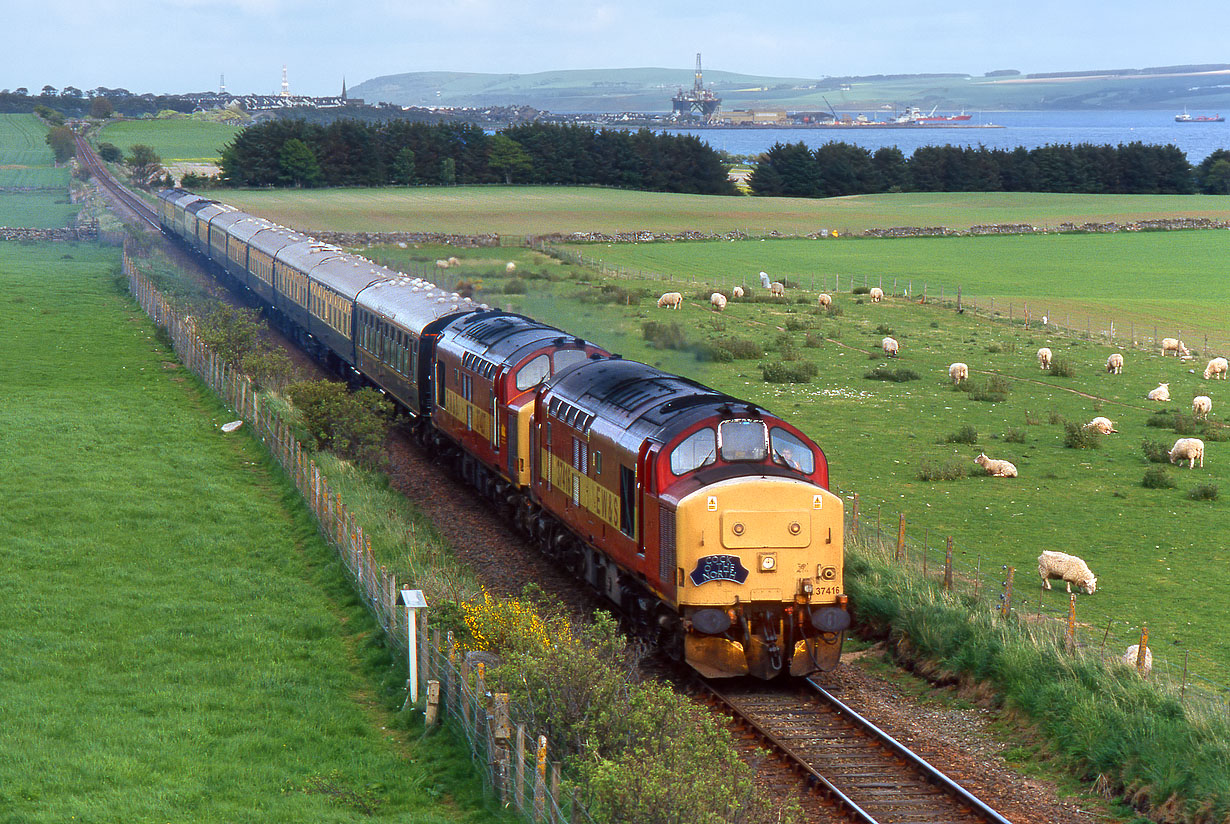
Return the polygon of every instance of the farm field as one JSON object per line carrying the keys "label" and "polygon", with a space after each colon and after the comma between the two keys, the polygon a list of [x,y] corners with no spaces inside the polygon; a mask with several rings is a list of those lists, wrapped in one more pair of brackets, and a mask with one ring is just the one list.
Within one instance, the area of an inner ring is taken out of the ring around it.
{"label": "farm field", "polygon": [[[1096,595],[1077,598],[1078,621],[1100,628],[1113,618],[1116,635],[1132,636],[1146,622],[1159,657],[1192,653],[1192,666],[1221,673],[1221,683],[1230,687],[1230,642],[1219,630],[1230,617],[1230,592],[1223,576],[1203,573],[1230,561],[1230,551],[1219,537],[1230,528],[1230,444],[1207,437],[1204,468],[1166,468],[1177,489],[1147,489],[1141,483],[1149,464],[1141,442],[1174,443],[1177,433],[1147,424],[1157,409],[1189,414],[1193,394],[1212,395],[1217,437],[1223,437],[1230,382],[1205,382],[1200,375],[1205,360],[1185,362],[1151,351],[1105,345],[897,299],[874,305],[848,293],[837,296],[838,316],[816,315],[814,291],[791,288],[782,304],[734,302],[720,316],[707,307],[708,286],[685,287],[686,305],[676,313],[653,307],[663,285],[653,281],[595,279],[593,272],[517,249],[456,251],[464,265],[440,280],[481,284],[475,299],[530,315],[601,343],[627,357],[640,359],[763,405],[801,425],[826,450],[835,487],[847,498],[859,492],[865,529],[878,523],[894,535],[898,514],[905,512],[911,537],[928,540],[933,551],[953,535],[958,563],[988,571],[1007,565],[1016,566],[1018,594],[1055,615],[1067,610],[1063,588],[1039,594],[1035,559],[1046,548],[1084,556],[1099,578]],[[1114,420],[1119,433],[1102,438],[1098,449],[1066,449],[1064,420],[1081,425],[1099,414]],[[989,403],[952,388],[946,370],[954,360],[969,363],[973,380],[985,388],[996,378],[1004,384],[1004,399]],[[789,358],[815,363],[818,376],[803,384],[765,384],[759,365]],[[758,358],[723,364],[697,360],[695,352],[709,343],[746,340],[765,353]],[[648,347],[641,330],[649,322],[678,324],[683,350]],[[981,452],[1016,463],[1021,477],[1001,480],[978,474],[973,459]],[[377,258],[392,265],[435,259],[443,248],[380,248]],[[1074,377],[1052,376],[1038,369],[1034,352],[1044,344],[1072,366]],[[971,474],[947,481],[921,481],[923,469],[951,464]],[[870,369],[911,369],[919,378],[901,383],[865,378]],[[1160,380],[1169,382],[1173,403],[1150,403],[1144,397]],[[902,357],[889,362],[878,349],[885,334],[900,340]],[[1123,351],[1127,362],[1121,376],[1106,374],[1104,362],[1112,351]],[[1187,494],[1200,485],[1219,486],[1218,500],[1191,500]],[[518,283],[511,287],[502,270],[506,259],[519,262]],[[628,307],[624,290],[639,290],[642,296]],[[971,443],[946,442],[957,434]]]}
{"label": "farm field", "polygon": [[58,191],[6,192],[0,199],[0,226],[39,228],[52,228],[71,225],[78,210],[68,199],[69,168],[55,168],[53,152],[44,140],[48,130],[31,114],[0,114],[0,189],[60,189]]}
{"label": "farm field", "polygon": [[300,229],[344,231],[425,231],[466,234],[539,235],[556,233],[641,231],[662,232],[702,231],[800,235],[826,230],[844,233],[893,226],[945,226],[958,229],[985,223],[1026,223],[1050,227],[1065,222],[1119,222],[1178,216],[1223,219],[1230,217],[1230,202],[1215,196],[1144,196],[972,193],[892,194],[819,199],[731,197],[655,193],[579,187],[496,186],[433,187],[276,191],[225,191],[220,198],[242,209]]}
{"label": "farm field", "polygon": [[118,254],[90,246],[0,244],[0,412],[0,487],[6,491],[0,514],[0,583],[6,596],[0,606],[0,694],[0,807],[12,821],[385,821],[428,822],[501,820],[499,813],[471,806],[482,795],[463,752],[445,734],[407,739],[380,726],[392,719],[370,673],[388,671],[366,614],[354,600],[327,546],[261,447],[245,434],[222,436],[217,427],[229,418],[156,337],[154,327],[117,286]]}
{"label": "farm field", "polygon": [[123,150],[126,155],[133,145],[142,144],[151,146],[164,161],[190,161],[206,163],[216,162],[222,149],[242,128],[229,124],[190,119],[167,118],[154,120],[127,120],[110,123],[104,127],[96,138],[96,142],[110,142]]}

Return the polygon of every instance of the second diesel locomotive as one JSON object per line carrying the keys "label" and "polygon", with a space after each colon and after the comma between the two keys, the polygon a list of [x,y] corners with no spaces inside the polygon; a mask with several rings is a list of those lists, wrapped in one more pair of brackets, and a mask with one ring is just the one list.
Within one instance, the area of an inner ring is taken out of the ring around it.
{"label": "second diesel locomotive", "polygon": [[463,476],[540,543],[544,551],[601,592],[640,630],[708,677],[800,675],[836,667],[849,617],[843,583],[843,506],[828,488],[827,462],[822,451],[795,427],[764,409],[641,363],[622,359],[594,344],[523,316],[490,308],[217,202],[175,188],[159,194],[162,227],[219,266],[253,294],[275,321],[315,352],[387,393],[411,416],[421,439],[456,464]]}

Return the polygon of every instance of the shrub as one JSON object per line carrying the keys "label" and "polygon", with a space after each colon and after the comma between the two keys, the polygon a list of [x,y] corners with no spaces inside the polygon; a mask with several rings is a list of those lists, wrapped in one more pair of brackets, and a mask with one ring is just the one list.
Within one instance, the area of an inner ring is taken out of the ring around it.
{"label": "shrub", "polygon": [[1065,447],[1076,449],[1089,449],[1100,448],[1102,436],[1098,431],[1073,422],[1065,421],[1064,426],[1065,430],[1064,441]]}
{"label": "shrub", "polygon": [[1205,500],[1212,501],[1218,499],[1219,490],[1217,484],[1205,483],[1195,487],[1189,492],[1188,497],[1193,500]]}
{"label": "shrub", "polygon": [[733,338],[715,342],[715,344],[730,351],[734,359],[748,360],[760,358],[763,354],[763,347],[755,341],[746,339]]}
{"label": "shrub", "polygon": [[977,429],[971,425],[964,425],[955,432],[948,434],[944,440],[948,443],[972,444],[976,444],[978,440],[978,436]]}
{"label": "shrub", "polygon": [[826,309],[825,313],[828,317],[832,318],[841,317],[844,313],[842,307],[836,304],[832,304]]}
{"label": "shrub", "polygon": [[1051,410],[1048,414],[1048,422],[1051,424],[1061,424],[1064,420],[1063,416],[1056,410]]}
{"label": "shrub", "polygon": [[503,290],[504,294],[525,294],[529,291],[527,283],[519,278],[513,278],[504,285]]}
{"label": "shrub", "polygon": [[1003,438],[1006,442],[1013,443],[1026,443],[1026,434],[1024,430],[1019,428],[1009,428],[1004,433]]}
{"label": "shrub", "polygon": [[365,388],[353,393],[349,392],[344,384],[328,381],[306,381],[293,384],[287,388],[287,395],[301,416],[308,440],[315,448],[329,450],[342,457],[352,459],[370,466],[377,466],[384,461],[383,446],[394,408],[392,402],[374,389]]}
{"label": "shrub", "polygon": [[925,460],[921,463],[918,478],[923,481],[941,481],[954,480],[966,477],[969,473],[968,467],[964,462],[958,461],[938,462]]}
{"label": "shrub", "polygon": [[1173,413],[1163,410],[1159,410],[1152,413],[1146,422],[1146,427],[1169,429],[1173,428]]}
{"label": "shrub", "polygon": [[679,324],[674,322],[665,322],[647,321],[642,326],[643,338],[653,347],[659,349],[672,349],[679,350],[686,349],[688,345],[685,334]]}
{"label": "shrub", "polygon": [[808,383],[818,372],[818,366],[812,361],[786,361],[761,364],[763,381],[769,383]]}
{"label": "shrub", "polygon": [[1230,440],[1230,431],[1226,427],[1211,423],[1206,423],[1201,432],[1201,437],[1205,440],[1211,442],[1222,442]]}
{"label": "shrub", "polygon": [[890,335],[894,334],[894,330],[886,323],[880,323],[876,329],[876,333],[880,335]]}
{"label": "shrub", "polygon": [[865,295],[870,293],[870,287],[866,286],[859,286],[852,289],[852,294],[857,295]]}
{"label": "shrub", "polygon": [[1016,349],[1016,345],[1013,343],[993,342],[987,346],[986,351],[992,354],[998,354],[1002,353],[1011,354],[1015,353]]}
{"label": "shrub", "polygon": [[1031,426],[1041,425],[1041,419],[1031,413],[1027,410],[1024,416],[1025,424]]}
{"label": "shrub", "polygon": [[921,377],[912,370],[904,368],[891,369],[887,367],[881,366],[864,373],[864,378],[874,380],[880,380],[896,382],[905,382],[913,380],[917,380]]}
{"label": "shrub", "polygon": [[1162,443],[1145,439],[1142,442],[1141,447],[1144,454],[1148,461],[1155,463],[1169,463],[1168,447]]}
{"label": "shrub", "polygon": [[995,376],[984,382],[978,381],[967,381],[961,386],[967,386],[966,390],[972,400],[995,403],[1006,400],[1009,388],[1007,382],[1002,378]]}
{"label": "shrub", "polygon": [[697,346],[695,350],[695,356],[698,361],[707,362],[725,363],[732,362],[734,358],[733,354],[727,349],[717,342],[705,342]]}
{"label": "shrub", "polygon": [[786,319],[785,328],[789,331],[799,331],[812,328],[812,324],[806,317],[791,317]]}
{"label": "shrub", "polygon": [[1155,489],[1176,488],[1177,485],[1171,477],[1167,468],[1163,466],[1158,466],[1147,469],[1142,480],[1142,485],[1146,488]]}
{"label": "shrub", "polygon": [[815,331],[807,331],[805,338],[804,346],[810,348],[818,348],[822,345],[824,338],[822,333]]}
{"label": "shrub", "polygon": [[1070,361],[1066,359],[1056,357],[1051,363],[1049,371],[1049,375],[1057,377],[1075,377],[1076,373],[1075,365]]}
{"label": "shrub", "polygon": [[102,160],[113,163],[118,162],[123,158],[123,151],[113,144],[108,142],[102,142],[98,148],[98,154]]}

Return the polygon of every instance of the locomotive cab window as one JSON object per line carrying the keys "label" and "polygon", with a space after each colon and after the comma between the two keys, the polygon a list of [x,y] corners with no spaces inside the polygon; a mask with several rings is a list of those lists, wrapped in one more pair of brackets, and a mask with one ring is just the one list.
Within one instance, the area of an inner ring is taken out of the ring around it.
{"label": "locomotive cab window", "polygon": [[774,427],[770,433],[773,460],[790,468],[809,475],[815,471],[815,458],[810,448],[794,435],[779,427]]}
{"label": "locomotive cab window", "polygon": [[559,372],[577,363],[585,361],[587,357],[586,353],[582,350],[561,350],[554,353],[554,372]]}
{"label": "locomotive cab window", "polygon": [[515,385],[519,391],[527,390],[542,382],[550,373],[550,360],[548,355],[544,354],[536,357],[521,367],[516,376]]}
{"label": "locomotive cab window", "polygon": [[719,426],[719,436],[721,456],[724,461],[761,461],[766,457],[768,444],[767,430],[763,421],[753,420],[732,420],[722,422]]}
{"label": "locomotive cab window", "polygon": [[671,452],[670,458],[671,470],[673,474],[680,476],[716,461],[716,440],[714,430],[706,428],[699,430],[688,437]]}

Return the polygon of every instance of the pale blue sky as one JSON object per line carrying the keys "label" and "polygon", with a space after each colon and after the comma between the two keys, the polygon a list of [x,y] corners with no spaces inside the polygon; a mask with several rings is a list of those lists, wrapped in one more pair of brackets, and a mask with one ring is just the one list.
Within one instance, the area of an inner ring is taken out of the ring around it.
{"label": "pale blue sky", "polygon": [[1222,0],[1195,0],[1166,4],[1136,0],[1115,3],[1045,0],[1023,3],[940,4],[934,12],[911,0],[875,2],[741,2],[675,3],[658,0],[446,0],[430,4],[416,0],[157,0],[49,0],[40,3],[4,2],[5,48],[0,55],[0,87],[118,87],[159,93],[216,89],[222,72],[230,92],[277,92],[286,63],[293,93],[335,94],[344,74],[350,86],[379,75],[432,70],[513,73],[585,68],[678,67],[687,78],[699,50],[706,68],[753,74],[802,77],[930,72],[981,73],[1008,68],[1029,72],[1230,62],[1230,4]]}

